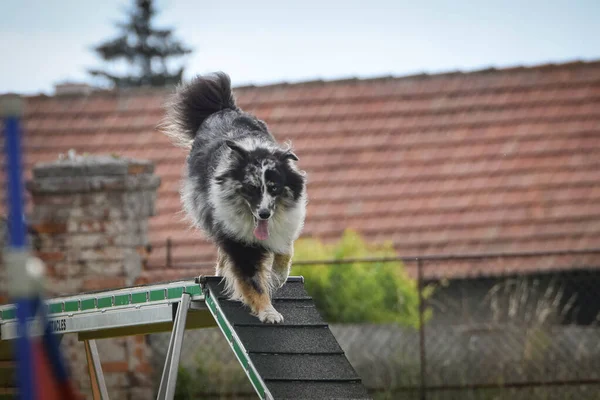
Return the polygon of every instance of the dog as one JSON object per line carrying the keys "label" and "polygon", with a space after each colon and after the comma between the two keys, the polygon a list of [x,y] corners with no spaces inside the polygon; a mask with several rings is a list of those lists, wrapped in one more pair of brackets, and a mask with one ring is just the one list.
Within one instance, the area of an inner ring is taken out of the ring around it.
{"label": "dog", "polygon": [[250,308],[251,312],[263,323],[282,323],[284,317],[272,306],[271,293],[285,283],[290,273],[294,241],[299,237],[304,225],[307,201],[305,172],[299,169],[296,163],[299,159],[289,144],[284,146],[277,142],[265,122],[239,108],[232,93],[230,76],[222,72],[196,77],[189,82],[180,84],[167,104],[164,121],[158,126],[177,145],[189,149],[187,156],[180,193],[184,211],[190,218],[193,226],[203,231],[208,238],[215,243],[218,249],[216,275],[224,277],[226,291],[230,299],[239,300]]}

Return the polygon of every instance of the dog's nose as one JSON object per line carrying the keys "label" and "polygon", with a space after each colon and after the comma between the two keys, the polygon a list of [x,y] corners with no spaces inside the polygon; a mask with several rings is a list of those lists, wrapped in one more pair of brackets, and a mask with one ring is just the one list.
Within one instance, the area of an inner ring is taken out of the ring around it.
{"label": "dog's nose", "polygon": [[260,219],[266,220],[266,219],[270,218],[271,214],[272,213],[268,210],[260,210],[258,213]]}

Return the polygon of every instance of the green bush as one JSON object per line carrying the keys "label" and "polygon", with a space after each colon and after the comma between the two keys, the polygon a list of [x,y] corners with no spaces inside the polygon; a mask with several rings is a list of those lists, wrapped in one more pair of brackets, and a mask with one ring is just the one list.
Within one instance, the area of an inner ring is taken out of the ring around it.
{"label": "green bush", "polygon": [[[328,265],[316,263],[309,265],[294,265],[290,274],[304,276],[306,289],[312,297],[326,321],[333,323],[396,323],[406,326],[419,327],[418,303],[418,290],[416,281],[407,275],[401,261],[393,262],[357,262]],[[366,243],[355,231],[347,230],[338,242],[331,244],[326,244],[314,239],[301,239],[296,242],[295,247],[294,261],[316,261],[393,257],[397,255],[391,244],[375,245]],[[429,295],[430,289],[424,294]]]}

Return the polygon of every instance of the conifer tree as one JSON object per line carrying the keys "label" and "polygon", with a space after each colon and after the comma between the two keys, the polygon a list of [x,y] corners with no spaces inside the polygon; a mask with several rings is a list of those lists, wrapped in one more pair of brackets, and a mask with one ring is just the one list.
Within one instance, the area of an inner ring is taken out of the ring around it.
{"label": "conifer tree", "polygon": [[150,86],[163,86],[180,82],[184,69],[182,65],[174,71],[170,71],[168,63],[173,59],[178,58],[190,53],[191,49],[175,38],[172,29],[159,29],[154,26],[153,20],[156,14],[152,0],[135,0],[135,5],[128,13],[128,22],[116,24],[121,31],[118,37],[108,40],[94,48],[95,52],[106,62],[125,61],[128,67],[128,73],[120,76],[107,71],[95,69],[88,72],[94,76],[105,78],[115,86],[120,88]]}

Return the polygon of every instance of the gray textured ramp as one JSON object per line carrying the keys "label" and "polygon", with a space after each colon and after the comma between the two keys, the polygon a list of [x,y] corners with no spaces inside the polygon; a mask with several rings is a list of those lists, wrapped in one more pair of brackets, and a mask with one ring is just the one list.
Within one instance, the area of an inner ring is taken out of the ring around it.
{"label": "gray textured ramp", "polygon": [[247,351],[253,353],[303,353],[307,354],[322,353],[342,352],[340,347],[335,338],[327,326],[321,327],[317,327],[295,326],[291,327],[285,326],[273,326],[266,328],[263,326],[239,326],[234,324],[236,332],[244,344]]}
{"label": "gray textured ramp", "polygon": [[264,380],[302,380],[325,381],[331,380],[348,381],[354,381],[358,378],[354,370],[346,358],[343,353],[339,354],[310,355],[302,354],[253,354],[251,357],[255,365]]}
{"label": "gray textured ramp", "polygon": [[240,342],[242,350],[267,390],[276,399],[368,399],[369,397],[359,377],[345,356],[341,348],[304,288],[303,279],[296,277],[289,278],[286,284],[273,294],[273,305],[284,317],[284,324],[264,324],[250,314],[248,309],[239,302],[227,300],[223,292],[223,284],[220,277],[202,277],[201,280],[206,296],[215,300],[222,317]]}
{"label": "gray textured ramp", "polygon": [[295,381],[272,381],[267,384],[275,399],[318,399],[322,400],[339,399],[369,399],[364,387],[361,382],[323,382],[305,381],[300,384]]}

